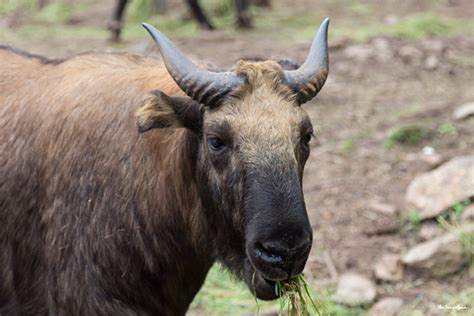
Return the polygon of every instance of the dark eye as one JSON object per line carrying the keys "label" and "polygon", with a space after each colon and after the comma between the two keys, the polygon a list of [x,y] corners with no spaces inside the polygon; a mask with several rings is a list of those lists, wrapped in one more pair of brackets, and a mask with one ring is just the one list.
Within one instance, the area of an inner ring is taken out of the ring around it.
{"label": "dark eye", "polygon": [[309,145],[310,142],[313,137],[313,131],[306,133],[303,138],[304,139],[302,139],[305,145]]}
{"label": "dark eye", "polygon": [[207,139],[208,146],[210,150],[214,151],[218,151],[224,148],[225,147],[225,143],[219,138],[215,136],[209,136]]}

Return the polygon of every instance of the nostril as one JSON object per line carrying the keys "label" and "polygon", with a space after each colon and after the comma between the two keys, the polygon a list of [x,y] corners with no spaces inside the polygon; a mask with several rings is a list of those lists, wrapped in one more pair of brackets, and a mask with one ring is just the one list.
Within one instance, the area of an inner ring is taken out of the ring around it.
{"label": "nostril", "polygon": [[284,258],[282,254],[281,256],[279,249],[275,249],[274,247],[259,243],[256,245],[255,252],[255,256],[261,260],[264,261],[269,264],[274,265],[283,265],[284,263]]}

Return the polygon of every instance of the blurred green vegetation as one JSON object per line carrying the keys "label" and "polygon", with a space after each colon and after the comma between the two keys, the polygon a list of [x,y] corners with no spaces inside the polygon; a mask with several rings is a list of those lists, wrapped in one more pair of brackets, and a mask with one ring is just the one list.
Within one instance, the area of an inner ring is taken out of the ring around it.
{"label": "blurred green vegetation", "polygon": [[410,126],[400,127],[393,130],[390,134],[387,141],[385,142],[384,147],[388,149],[392,148],[396,145],[416,145],[420,143],[425,140],[429,139],[433,136],[433,132],[427,127],[418,125],[412,125]]}
{"label": "blurred green vegetation", "polygon": [[[474,34],[474,21],[455,19],[429,12],[421,14],[415,14],[402,17],[392,24],[387,24],[370,18],[373,10],[370,4],[362,1],[350,1],[349,5],[341,7],[358,18],[346,19],[333,19],[331,26],[331,36],[332,40],[346,38],[356,41],[364,41],[372,37],[383,35],[411,39],[446,36],[461,34]],[[108,34],[105,28],[105,20],[103,25],[89,25],[85,23],[78,25],[67,23],[73,16],[87,9],[87,1],[51,0],[49,4],[40,10],[36,0],[1,0],[0,5],[0,15],[8,15],[17,12],[30,15],[30,21],[12,29],[4,28],[0,35],[0,42],[14,40],[15,36],[32,36],[31,32],[37,32],[36,36],[48,36],[67,37],[72,35],[80,37],[107,38]],[[305,40],[312,38],[317,27],[326,14],[318,10],[309,10],[302,14],[287,14],[292,11],[283,3],[281,4],[275,1],[272,9],[261,8],[251,5],[251,11],[254,18],[254,29],[243,33],[247,36],[259,36],[263,34],[276,40],[297,39]],[[146,35],[141,26],[141,22],[146,21],[154,25],[167,34],[174,37],[192,37],[201,32],[197,24],[186,9],[177,12],[170,10],[164,14],[152,14],[150,8],[151,0],[133,0],[126,12],[125,25],[123,34],[125,39],[144,38]],[[235,29],[235,13],[233,0],[201,0],[201,4],[209,16],[220,31],[232,34],[242,32]]]}
{"label": "blurred green vegetation", "polygon": [[[203,287],[195,298],[187,315],[191,316],[196,315],[213,315],[217,316],[224,315],[233,316],[251,314],[262,314],[266,312],[278,312],[280,308],[279,301],[267,302],[256,299],[242,281],[237,281],[227,272],[217,264],[210,269]],[[330,291],[326,289],[320,289],[313,283],[310,290],[313,298],[318,306],[321,315],[326,316],[356,316],[363,315],[366,307],[367,306],[351,308],[333,303],[330,299]]]}

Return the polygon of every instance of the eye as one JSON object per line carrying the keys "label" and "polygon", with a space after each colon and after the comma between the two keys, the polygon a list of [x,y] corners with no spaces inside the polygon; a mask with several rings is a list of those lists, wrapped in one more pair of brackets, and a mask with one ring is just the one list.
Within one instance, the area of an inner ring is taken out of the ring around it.
{"label": "eye", "polygon": [[211,151],[219,151],[225,148],[225,144],[223,140],[215,136],[208,136],[207,140],[208,146]]}
{"label": "eye", "polygon": [[308,146],[313,137],[314,136],[313,131],[309,131],[311,132],[307,132],[302,139],[304,144]]}

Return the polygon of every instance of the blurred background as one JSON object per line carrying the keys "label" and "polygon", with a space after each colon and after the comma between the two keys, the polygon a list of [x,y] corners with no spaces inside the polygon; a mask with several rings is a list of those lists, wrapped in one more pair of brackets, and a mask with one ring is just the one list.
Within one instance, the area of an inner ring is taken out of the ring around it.
{"label": "blurred background", "polygon": [[[324,17],[330,17],[330,75],[325,87],[316,99],[304,106],[312,118],[316,136],[305,172],[304,187],[307,205],[314,231],[313,249],[305,270],[305,276],[323,315],[473,315],[474,289],[473,247],[474,239],[474,7],[473,0],[268,0],[249,0],[249,7],[238,14],[235,0],[202,0],[198,2],[214,29],[198,23],[186,0],[129,0],[120,22],[114,16],[119,0],[0,0],[0,44],[10,45],[50,57],[65,57],[86,51],[125,51],[147,55],[159,55],[140,23],[146,20],[165,33],[189,56],[222,67],[231,67],[237,59],[275,59],[286,57],[302,62],[306,57],[312,37]],[[256,302],[249,291],[216,266],[210,272],[205,285],[192,304],[189,315],[255,315],[278,315],[278,303]]]}

